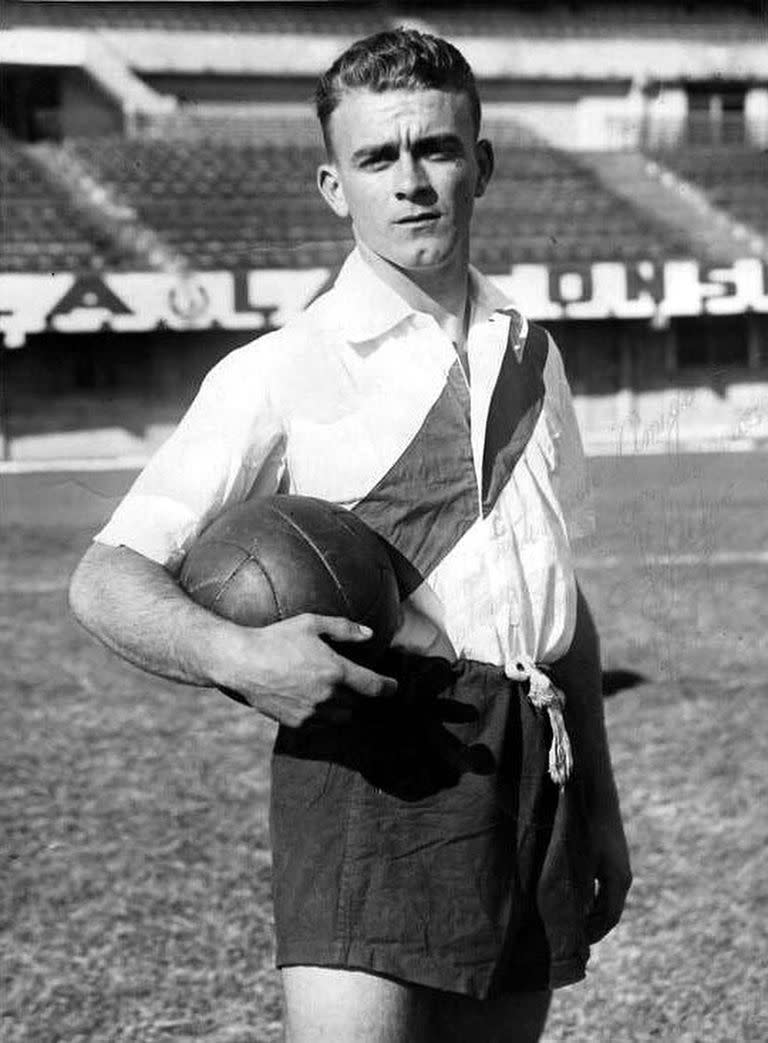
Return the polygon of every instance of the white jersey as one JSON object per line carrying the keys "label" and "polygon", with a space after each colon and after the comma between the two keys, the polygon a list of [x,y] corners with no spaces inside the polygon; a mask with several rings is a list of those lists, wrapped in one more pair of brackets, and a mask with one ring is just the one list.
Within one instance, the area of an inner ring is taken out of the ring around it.
{"label": "white jersey", "polygon": [[507,667],[520,655],[547,664],[568,651],[575,626],[576,593],[569,539],[588,531],[592,523],[583,451],[561,356],[550,335],[525,319],[487,278],[470,269],[471,310],[466,349],[470,379],[466,378],[454,346],[432,316],[416,311],[386,285],[354,250],[332,288],[281,329],[231,353],[211,371],[176,431],[148,464],[97,539],[111,545],[126,545],[176,572],[196,535],[223,509],[246,498],[281,491],[324,498],[354,511],[391,544],[404,598],[405,623],[397,641],[414,650],[427,649],[438,628],[460,656]]}

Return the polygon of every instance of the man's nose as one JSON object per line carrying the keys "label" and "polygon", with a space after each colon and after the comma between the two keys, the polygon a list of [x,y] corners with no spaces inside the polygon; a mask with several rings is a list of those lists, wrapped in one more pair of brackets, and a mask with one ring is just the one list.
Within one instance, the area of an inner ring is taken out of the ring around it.
{"label": "man's nose", "polygon": [[395,188],[396,198],[400,200],[413,198],[425,192],[431,192],[431,186],[423,166],[419,161],[406,154],[401,158],[397,168],[397,180]]}

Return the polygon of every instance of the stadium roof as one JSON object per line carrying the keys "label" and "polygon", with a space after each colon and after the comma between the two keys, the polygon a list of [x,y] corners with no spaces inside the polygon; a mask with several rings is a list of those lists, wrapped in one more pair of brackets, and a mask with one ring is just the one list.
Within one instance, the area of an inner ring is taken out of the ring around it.
{"label": "stadium roof", "polygon": [[741,81],[765,81],[768,64],[768,23],[757,4],[731,2],[724,4],[628,3],[540,4],[446,4],[318,2],[212,2],[95,0],[91,3],[54,0],[4,0],[0,16],[4,30],[0,62],[35,65],[46,64],[40,56],[52,44],[43,38],[70,32],[102,45],[138,75],[177,74],[315,77],[354,39],[399,24],[412,24],[454,40],[468,57],[479,78],[524,79],[580,79],[601,78],[658,81],[727,77]]}
{"label": "stadium roof", "polygon": [[768,34],[765,5],[758,0],[729,0],[725,3],[660,0],[619,2],[608,0],[574,3],[523,0],[500,2],[406,2],[402,0],[231,0],[4,0],[0,22],[4,28],[21,27],[112,29],[154,29],[166,31],[195,31],[320,33],[361,35],[380,27],[417,19],[429,28],[451,35],[474,36],[505,34],[554,37],[635,35],[661,37],[708,38],[717,41],[754,38]]}

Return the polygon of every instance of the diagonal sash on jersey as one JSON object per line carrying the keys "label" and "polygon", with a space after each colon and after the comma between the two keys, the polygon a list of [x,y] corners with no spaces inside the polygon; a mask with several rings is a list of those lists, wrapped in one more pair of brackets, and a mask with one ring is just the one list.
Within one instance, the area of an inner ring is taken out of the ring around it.
{"label": "diagonal sash on jersey", "polygon": [[548,338],[545,330],[531,323],[520,360],[511,343],[515,330],[510,330],[510,341],[507,346],[491,400],[486,428],[482,474],[482,504],[483,518],[488,516],[522,455],[534,430],[543,406],[545,389],[543,375],[548,353]]}
{"label": "diagonal sash on jersey", "polygon": [[428,413],[417,434],[392,467],[353,510],[391,545],[403,598],[417,588],[480,517],[487,517],[524,451],[541,412],[544,396],[543,372],[548,352],[547,333],[532,323],[520,356],[515,349],[516,328],[513,324],[489,407],[482,472],[482,490],[478,490],[472,452],[468,396],[458,359],[449,371],[444,389]]}

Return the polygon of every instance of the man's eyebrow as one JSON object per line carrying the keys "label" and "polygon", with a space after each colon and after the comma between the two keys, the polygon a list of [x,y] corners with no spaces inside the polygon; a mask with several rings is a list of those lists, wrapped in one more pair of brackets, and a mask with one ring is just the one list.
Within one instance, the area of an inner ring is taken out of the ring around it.
{"label": "man's eyebrow", "polygon": [[357,162],[389,152],[393,153],[397,153],[399,147],[397,143],[393,141],[391,142],[384,142],[373,145],[364,146],[356,150],[352,156],[352,161]]}
{"label": "man's eyebrow", "polygon": [[450,148],[462,147],[462,141],[459,135],[451,132],[446,132],[429,135],[416,140],[413,145],[414,151],[428,151],[435,148],[439,148],[452,147]]}
{"label": "man's eyebrow", "polygon": [[[445,132],[428,135],[414,140],[411,145],[411,149],[415,154],[426,153],[437,148],[463,149],[463,144],[460,136],[451,132]],[[361,147],[352,154],[352,162],[357,163],[363,162],[368,159],[389,155],[395,155],[399,152],[400,144],[396,141],[388,141]]]}

